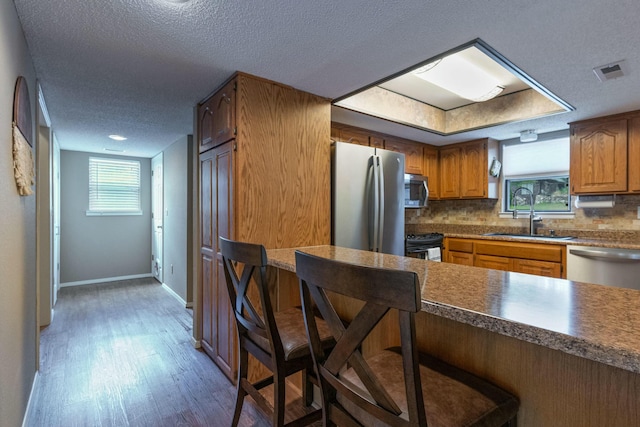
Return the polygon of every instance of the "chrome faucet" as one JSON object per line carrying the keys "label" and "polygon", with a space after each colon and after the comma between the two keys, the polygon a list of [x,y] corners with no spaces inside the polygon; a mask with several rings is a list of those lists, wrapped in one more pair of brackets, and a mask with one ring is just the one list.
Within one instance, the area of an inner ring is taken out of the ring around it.
{"label": "chrome faucet", "polygon": [[535,231],[534,222],[542,222],[542,217],[535,215],[534,206],[534,198],[533,191],[525,187],[518,187],[513,193],[512,198],[514,207],[513,214],[513,218],[518,219],[517,200],[516,195],[520,192],[524,190],[529,192],[530,207],[529,226],[529,235],[535,235]]}

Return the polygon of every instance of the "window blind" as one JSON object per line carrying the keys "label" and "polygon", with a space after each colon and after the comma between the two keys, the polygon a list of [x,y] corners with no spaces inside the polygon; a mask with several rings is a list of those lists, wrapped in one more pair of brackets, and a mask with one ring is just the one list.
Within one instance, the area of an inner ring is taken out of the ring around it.
{"label": "window blind", "polygon": [[89,162],[89,213],[141,213],[140,194],[140,161],[90,157]]}
{"label": "window blind", "polygon": [[570,149],[569,138],[564,138],[551,139],[530,143],[522,143],[504,144],[502,153],[503,159],[503,173],[505,177],[520,176],[532,176],[552,174],[563,174],[567,175],[569,170],[569,153]]}

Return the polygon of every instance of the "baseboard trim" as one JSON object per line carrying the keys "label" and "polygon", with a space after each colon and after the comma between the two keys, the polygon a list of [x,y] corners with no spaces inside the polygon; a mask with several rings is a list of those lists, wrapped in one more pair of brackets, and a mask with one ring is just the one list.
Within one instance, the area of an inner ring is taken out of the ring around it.
{"label": "baseboard trim", "polygon": [[144,278],[149,278],[154,277],[149,273],[147,274],[132,275],[124,276],[112,277],[96,279],[80,281],[60,283],[60,287],[66,287],[79,286],[93,284],[110,282],[126,280]]}
{"label": "baseboard trim", "polygon": [[36,371],[34,377],[31,390],[29,396],[29,397],[23,418],[22,427],[25,427],[29,425],[28,421],[30,418],[31,411],[33,407],[32,403],[35,391],[37,388],[39,381],[39,371]]}
{"label": "baseboard trim", "polygon": [[182,306],[186,307],[187,305],[186,301],[170,287],[164,283],[162,283],[162,287],[171,295],[176,299],[182,304]]}
{"label": "baseboard trim", "polygon": [[200,349],[202,347],[201,342],[200,340],[197,340],[193,337],[191,337],[192,344],[195,349]]}

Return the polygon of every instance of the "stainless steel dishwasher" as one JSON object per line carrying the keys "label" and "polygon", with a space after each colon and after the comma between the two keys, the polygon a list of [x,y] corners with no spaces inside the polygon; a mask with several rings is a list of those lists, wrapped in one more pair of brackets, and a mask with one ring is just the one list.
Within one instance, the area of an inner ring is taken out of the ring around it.
{"label": "stainless steel dishwasher", "polygon": [[567,245],[567,279],[570,280],[640,290],[640,250],[620,249],[585,246]]}

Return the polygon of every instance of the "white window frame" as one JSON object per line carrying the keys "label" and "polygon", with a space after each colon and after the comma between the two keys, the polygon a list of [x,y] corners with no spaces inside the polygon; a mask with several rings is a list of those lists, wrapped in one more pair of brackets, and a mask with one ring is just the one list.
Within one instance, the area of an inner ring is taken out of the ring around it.
{"label": "white window frame", "polygon": [[[503,174],[501,180],[501,188],[502,194],[500,218],[512,218],[513,211],[508,210],[507,184],[507,180],[511,180],[538,179],[547,177],[570,176],[568,167],[567,170],[551,171],[547,173],[537,173],[517,175],[507,175]],[[536,210],[535,213],[543,218],[569,219],[575,216],[571,195],[569,193],[568,197],[569,207],[569,211],[544,211],[540,212]],[[539,135],[537,141],[542,141],[563,138],[569,138],[569,130],[563,130]],[[503,151],[505,146],[522,144],[518,138],[502,141],[500,145],[501,158],[504,159]],[[518,216],[522,218],[528,218],[529,212],[522,210],[518,210]]]}
{"label": "white window frame", "polygon": [[[139,160],[121,159],[106,157],[91,156],[89,160],[88,202],[89,206],[86,212],[86,216],[119,216],[142,215],[141,200],[141,165]],[[119,202],[117,199],[119,191],[128,196],[135,196],[129,200],[135,202],[127,207],[109,206],[108,202],[101,205],[95,206],[94,202],[100,202],[97,197],[100,193],[105,194],[107,198],[112,198],[115,203]],[[115,174],[116,179],[120,168],[121,177],[129,178],[129,181],[119,182],[115,183],[125,187],[131,187],[132,190],[124,191],[116,188],[113,192],[99,187],[107,185],[106,181],[110,178],[108,174]],[[101,181],[95,174],[101,171],[95,168],[102,168],[105,179]],[[130,169],[133,168],[133,173],[129,174],[125,173],[126,169]]]}

